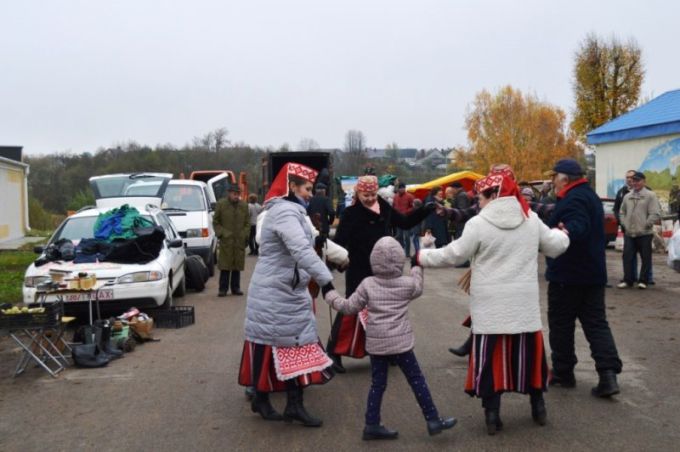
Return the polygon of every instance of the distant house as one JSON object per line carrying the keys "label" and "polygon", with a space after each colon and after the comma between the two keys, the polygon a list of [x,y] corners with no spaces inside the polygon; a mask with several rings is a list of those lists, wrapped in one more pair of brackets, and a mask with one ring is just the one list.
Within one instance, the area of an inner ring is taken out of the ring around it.
{"label": "distant house", "polygon": [[446,156],[447,155],[436,149],[431,150],[427,151],[425,156],[419,159],[414,162],[416,166],[426,167],[430,167],[434,168],[440,165],[446,165],[448,161]]}
{"label": "distant house", "polygon": [[680,184],[680,89],[664,93],[645,104],[600,126],[587,134],[587,142],[596,147],[596,190],[600,196],[614,197],[618,189],[623,186],[625,172],[631,169],[645,173],[648,185],[658,193],[664,204],[668,196],[668,192],[674,184]]}
{"label": "distant house", "polygon": [[0,242],[7,241],[23,237],[29,229],[28,216],[28,203],[27,180],[29,166],[21,162],[22,147],[16,146],[0,146],[0,207]]}

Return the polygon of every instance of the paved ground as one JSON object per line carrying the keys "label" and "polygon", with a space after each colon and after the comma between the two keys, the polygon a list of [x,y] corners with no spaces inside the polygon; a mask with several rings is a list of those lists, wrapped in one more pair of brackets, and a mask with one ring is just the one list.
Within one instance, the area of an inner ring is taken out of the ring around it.
{"label": "paved ground", "polygon": [[[400,439],[386,443],[361,442],[365,398],[370,381],[368,360],[347,360],[348,374],[337,376],[326,385],[305,392],[308,409],[325,420],[321,429],[263,421],[251,412],[236,381],[241,349],[245,297],[217,298],[214,278],[204,293],[187,295],[182,303],[196,306],[197,324],[180,330],[156,330],[161,342],[145,344],[132,353],[100,370],[69,369],[55,380],[35,368],[15,379],[9,377],[17,351],[6,339],[0,340],[0,451],[55,450],[315,450],[437,450],[675,450],[680,439],[680,424],[675,416],[680,409],[680,391],[677,374],[680,369],[680,275],[665,267],[662,255],[656,255],[654,268],[657,285],[648,291],[607,289],[608,315],[624,364],[624,372],[620,377],[622,394],[611,400],[598,400],[588,394],[597,379],[582,332],[577,333],[579,364],[577,368],[578,387],[572,390],[552,389],[546,394],[549,424],[541,428],[531,422],[528,400],[518,395],[504,396],[502,410],[505,430],[494,437],[486,436],[479,401],[468,397],[462,390],[467,362],[452,357],[445,349],[464,340],[468,331],[458,325],[466,316],[466,298],[454,285],[463,270],[427,270],[425,295],[412,305],[411,316],[416,335],[416,351],[441,414],[458,416],[459,424],[453,430],[432,438],[426,434],[425,424],[403,376],[393,368],[384,402],[383,423],[400,431]],[[609,250],[610,281],[618,281],[621,274],[620,254]],[[321,336],[325,338],[329,330],[328,309],[321,301],[318,322]],[[247,281],[255,259],[249,257],[243,281]],[[275,395],[273,404],[283,410],[284,395]]]}

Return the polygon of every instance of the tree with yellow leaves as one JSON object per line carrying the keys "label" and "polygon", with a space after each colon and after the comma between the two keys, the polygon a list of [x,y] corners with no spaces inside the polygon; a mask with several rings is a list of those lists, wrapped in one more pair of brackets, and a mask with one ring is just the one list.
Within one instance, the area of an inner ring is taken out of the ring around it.
{"label": "tree with yellow leaves", "polygon": [[575,111],[571,127],[579,137],[584,137],[587,133],[605,123],[627,112],[638,104],[644,73],[641,50],[633,38],[624,44],[614,37],[608,43],[594,34],[589,34],[580,45],[575,55],[574,80]]}
{"label": "tree with yellow leaves", "polygon": [[526,180],[543,178],[543,173],[551,168],[556,160],[567,157],[578,158],[582,157],[582,151],[575,139],[565,126],[566,115],[560,108],[538,99],[533,95],[525,95],[519,90],[507,86],[500,89],[495,95],[485,90],[479,92],[468,111],[465,122],[469,144],[468,148],[456,150],[455,166],[472,169],[485,175],[492,164],[505,163],[512,165],[518,178]]}

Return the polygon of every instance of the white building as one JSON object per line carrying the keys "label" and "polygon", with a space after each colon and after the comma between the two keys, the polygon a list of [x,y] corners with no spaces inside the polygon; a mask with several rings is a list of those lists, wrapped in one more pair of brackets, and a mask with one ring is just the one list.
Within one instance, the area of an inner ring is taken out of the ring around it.
{"label": "white building", "polygon": [[613,198],[618,190],[624,183],[624,176],[627,170],[642,171],[646,176],[647,184],[658,194],[663,206],[667,206],[668,194],[673,185],[680,185],[680,89],[664,93],[645,104],[603,125],[587,134],[589,144],[596,145],[596,190],[600,196]]}
{"label": "white building", "polygon": [[30,166],[21,162],[21,147],[0,147],[0,242],[21,238],[29,230],[27,178]]}

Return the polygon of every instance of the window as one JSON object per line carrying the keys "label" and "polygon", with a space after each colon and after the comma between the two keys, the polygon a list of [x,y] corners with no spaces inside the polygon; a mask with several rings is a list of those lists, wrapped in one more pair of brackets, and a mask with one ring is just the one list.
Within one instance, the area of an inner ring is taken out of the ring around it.
{"label": "window", "polygon": [[203,192],[201,188],[202,187],[185,185],[169,185],[166,190],[163,200],[162,206],[164,210],[172,210],[174,209],[184,211],[202,211],[208,209],[205,204]]}

